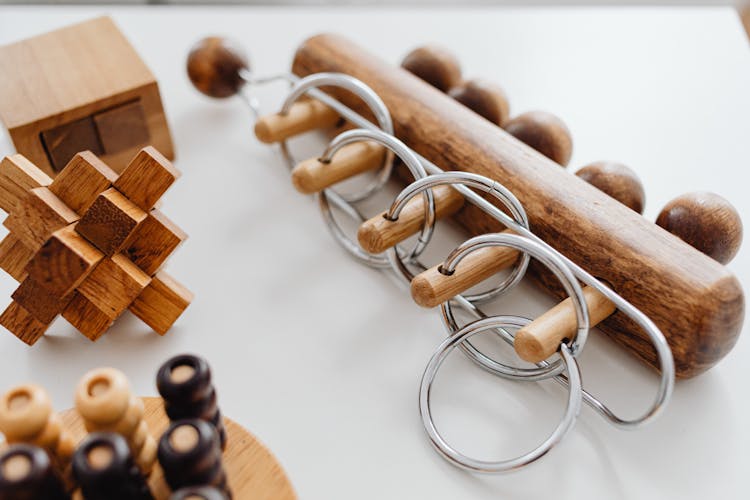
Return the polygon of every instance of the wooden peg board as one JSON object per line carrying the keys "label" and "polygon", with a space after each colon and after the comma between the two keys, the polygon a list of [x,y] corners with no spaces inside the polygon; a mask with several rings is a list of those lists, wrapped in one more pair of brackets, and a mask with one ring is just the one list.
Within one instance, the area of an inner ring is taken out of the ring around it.
{"label": "wooden peg board", "polygon": [[[285,472],[272,453],[249,432],[229,418],[224,417],[227,434],[227,447],[223,454],[224,466],[227,473],[229,484],[235,499],[242,500],[295,500],[297,496]],[[144,418],[155,439],[159,438],[169,425],[169,420],[164,411],[161,398],[153,397],[144,397]],[[76,441],[80,441],[86,434],[83,421],[76,410],[72,409],[61,413],[64,427],[71,432]],[[149,478],[149,484],[156,500],[168,500],[170,491],[163,477],[162,469],[157,464]],[[83,500],[79,491],[72,497],[76,500]]]}

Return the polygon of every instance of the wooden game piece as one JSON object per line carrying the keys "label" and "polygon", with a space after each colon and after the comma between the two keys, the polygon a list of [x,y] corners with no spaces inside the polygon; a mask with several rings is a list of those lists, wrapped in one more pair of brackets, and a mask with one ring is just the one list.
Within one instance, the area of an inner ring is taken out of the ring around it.
{"label": "wooden game piece", "polygon": [[53,182],[51,178],[23,156],[19,154],[7,156],[0,160],[0,208],[7,213],[13,213],[20,204],[26,197],[28,192],[34,188],[49,186]]}
{"label": "wooden game piece", "polygon": [[123,436],[127,441],[136,463],[143,473],[149,474],[156,459],[156,442],[149,432],[148,426],[143,419],[143,401],[132,394],[128,380],[123,373],[112,368],[100,368],[88,372],[78,384],[75,396],[76,408],[81,415],[89,432],[115,432]]}
{"label": "wooden game piece", "polygon": [[72,437],[63,427],[60,416],[53,411],[51,402],[48,395],[44,389],[34,384],[25,384],[13,388],[5,393],[0,401],[0,429],[9,444],[24,443],[38,446],[46,450],[53,457],[55,469],[62,475],[67,475],[67,470],[75,447],[75,443]]}
{"label": "wooden game piece", "polygon": [[207,37],[197,42],[190,50],[187,60],[187,73],[193,85],[205,95],[216,98],[224,98],[232,96],[239,92],[245,82],[242,76],[242,70],[249,70],[249,63],[241,48],[227,39],[219,37]]}
{"label": "wooden game piece", "polygon": [[158,209],[152,209],[144,221],[136,227],[131,236],[125,244],[123,252],[129,259],[148,275],[153,275],[163,266],[167,259],[188,237],[179,227]]}
{"label": "wooden game piece", "polygon": [[0,316],[0,324],[22,341],[28,345],[33,345],[44,335],[50,324],[41,322],[16,302],[12,301]]}
{"label": "wooden game piece", "polygon": [[66,205],[46,187],[32,188],[27,196],[14,213],[7,218],[4,223],[8,230],[21,240],[31,249],[37,249],[56,231],[77,221],[80,217]]}
{"label": "wooden game piece", "polygon": [[210,486],[189,486],[176,491],[171,495],[169,500],[229,500],[229,497],[220,489]]}
{"label": "wooden game piece", "polygon": [[72,297],[71,295],[65,296],[61,296],[48,290],[33,278],[29,276],[24,280],[12,294],[13,301],[18,304],[40,322],[44,324],[51,324],[58,314],[60,314]]}
{"label": "wooden game piece", "polygon": [[435,45],[427,45],[415,49],[408,54],[401,63],[401,67],[443,92],[447,92],[452,88],[461,82],[461,70],[460,65],[456,57],[446,49]]}
{"label": "wooden game piece", "polygon": [[524,113],[513,118],[506,123],[504,128],[507,132],[537,151],[563,166],[567,166],[572,154],[572,138],[566,125],[556,116],[550,113],[541,111],[534,111]]}
{"label": "wooden game piece", "polygon": [[[138,148],[150,143],[169,158],[173,158],[173,148],[156,80],[152,74],[110,18],[101,17],[0,47],[0,73],[7,75],[0,83],[0,118],[9,131],[16,149],[49,175],[53,175],[64,167],[75,153],[86,150],[103,155],[102,159],[117,171],[121,171]],[[134,115],[132,110],[138,107],[142,110]]]}
{"label": "wooden game piece", "polygon": [[42,448],[24,444],[16,444],[11,446],[0,455],[0,500],[69,500],[70,498],[62,482],[53,468],[49,456]]}
{"label": "wooden game piece", "polygon": [[275,113],[259,118],[255,124],[254,131],[259,141],[266,143],[276,143],[297,135],[314,130],[335,127],[341,120],[340,116],[331,108],[319,101],[312,99],[303,99],[294,103],[286,114]]}
{"label": "wooden game piece", "polygon": [[100,194],[82,217],[76,226],[76,231],[106,255],[111,256],[121,251],[124,247],[126,242],[136,229],[147,217],[147,213],[132,202],[115,188],[110,188]]}
{"label": "wooden game piece", "polygon": [[65,167],[57,175],[48,188],[70,208],[80,215],[84,214],[96,199],[98,195],[109,188],[118,176],[113,170],[90,151],[84,151],[75,154]]}
{"label": "wooden game piece", "polygon": [[[361,224],[357,234],[359,242],[363,249],[370,253],[376,254],[381,253],[403,241],[420,231],[425,221],[424,201],[421,196],[417,196],[408,201],[397,220],[392,221],[385,218],[386,212],[377,215]],[[456,213],[464,205],[464,198],[455,190],[449,186],[443,185],[432,188],[435,205],[435,216],[437,220],[448,217]]]}
{"label": "wooden game piece", "polygon": [[53,234],[29,261],[25,269],[29,277],[49,292],[60,297],[68,296],[88,275],[101,260],[105,256],[77,233],[76,225],[64,227]]}
{"label": "wooden game piece", "polygon": [[226,432],[221,414],[218,406],[216,392],[212,382],[211,370],[207,362],[203,358],[186,354],[173,357],[164,363],[157,372],[156,381],[158,390],[164,401],[165,410],[171,421],[194,418],[203,420],[215,426],[218,434],[221,448],[226,449]]}
{"label": "wooden game piece", "polygon": [[132,202],[137,205],[143,210],[147,211],[151,209],[172,184],[180,175],[179,171],[175,169],[171,162],[155,149],[151,146],[141,149],[114,183],[114,187]]}
{"label": "wooden game piece", "polygon": [[655,223],[720,263],[727,264],[737,253],[741,244],[743,231],[741,219],[737,211],[728,201],[716,194],[707,192],[695,192],[682,195],[669,202],[662,210]]}
{"label": "wooden game piece", "polygon": [[171,327],[192,301],[193,294],[164,271],[160,271],[152,278],[150,282],[129,306],[129,310],[160,335],[164,335]]}
{"label": "wooden game piece", "polygon": [[640,180],[635,172],[628,167],[620,163],[603,161],[588,164],[574,174],[638,213],[642,215],[645,202],[645,193]]}
{"label": "wooden game piece", "polygon": [[26,267],[29,262],[36,253],[27,247],[24,243],[11,233],[5,236],[0,243],[0,267],[13,277],[16,281],[21,282],[27,276]]}
{"label": "wooden game piece", "polygon": [[77,291],[86,298],[100,310],[114,320],[136,299],[150,283],[152,279],[121,253],[110,257],[103,259],[78,287]]}
{"label": "wooden game piece", "polygon": [[319,192],[339,182],[364,172],[376,169],[382,165],[386,154],[385,148],[377,144],[369,142],[359,142],[345,145],[333,156],[329,162],[323,162],[318,158],[312,158],[298,163],[292,171],[291,176],[292,183],[299,193],[310,194]]}
{"label": "wooden game piece", "polygon": [[449,95],[457,101],[498,126],[503,127],[509,118],[510,108],[507,96],[501,87],[490,82],[478,79],[472,79],[464,82],[450,89]]}
{"label": "wooden game piece", "polygon": [[121,435],[108,432],[89,434],[79,446],[73,457],[73,473],[86,500],[150,500],[154,498],[143,474],[135,465],[127,442]]}
{"label": "wooden game piece", "polygon": [[227,479],[222,460],[222,455],[218,434],[214,426],[200,419],[186,419],[173,422],[168,429],[162,436],[159,442],[158,458],[167,483],[174,491],[186,486],[212,486],[222,490],[228,497],[232,496],[227,483]]}
{"label": "wooden game piece", "polygon": [[77,292],[73,292],[71,300],[62,311],[62,316],[74,327],[90,340],[95,341],[99,338],[107,331],[114,321],[108,314],[103,311],[83,295]]}

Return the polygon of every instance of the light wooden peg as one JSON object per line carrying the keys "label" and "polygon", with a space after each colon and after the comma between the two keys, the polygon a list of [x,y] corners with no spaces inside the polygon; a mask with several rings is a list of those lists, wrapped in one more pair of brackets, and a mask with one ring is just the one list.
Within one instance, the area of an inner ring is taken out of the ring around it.
{"label": "light wooden peg", "polygon": [[257,121],[254,129],[257,138],[264,143],[273,143],[285,140],[293,136],[317,129],[333,127],[341,120],[340,116],[331,108],[319,101],[312,99],[306,99],[294,103],[286,114],[276,113],[262,117]]}
{"label": "light wooden peg", "polygon": [[[363,249],[374,254],[382,253],[420,231],[425,221],[424,201],[422,196],[415,196],[404,207],[397,220],[392,221],[385,218],[386,211],[362,223],[358,231],[358,240]],[[454,189],[446,185],[442,185],[433,188],[433,194],[435,205],[435,215],[436,219],[446,218],[456,213],[464,205],[464,198]]]}
{"label": "light wooden peg", "polygon": [[518,256],[518,251],[507,247],[493,246],[479,249],[471,253],[460,261],[451,275],[443,274],[439,269],[442,264],[437,265],[417,275],[411,282],[411,291],[412,297],[417,304],[423,307],[432,308],[471,288],[496,273],[511,266],[516,260]]}
{"label": "light wooden peg", "polygon": [[[523,360],[534,363],[547,359],[556,352],[562,342],[575,336],[577,328],[575,309],[571,298],[567,298],[523,328],[517,332],[514,342],[515,351]],[[596,289],[590,286],[586,286],[582,289],[589,315],[590,328],[595,326],[615,312],[616,306]]]}
{"label": "light wooden peg", "polygon": [[358,174],[375,169],[382,165],[385,155],[385,148],[372,142],[357,142],[342,147],[329,162],[323,162],[317,158],[313,158],[300,162],[293,170],[291,175],[293,186],[302,194],[313,194]]}

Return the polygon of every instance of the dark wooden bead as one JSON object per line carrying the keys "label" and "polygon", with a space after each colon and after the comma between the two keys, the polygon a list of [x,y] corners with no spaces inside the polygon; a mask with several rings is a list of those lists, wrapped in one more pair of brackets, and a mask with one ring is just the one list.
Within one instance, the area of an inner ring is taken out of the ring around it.
{"label": "dark wooden bead", "polygon": [[507,121],[509,117],[510,106],[506,95],[503,89],[499,86],[483,80],[475,79],[461,83],[450,90],[449,95],[456,100],[493,123],[502,127]]}
{"label": "dark wooden bead", "polygon": [[579,170],[574,174],[600,190],[638,213],[642,214],[645,203],[645,192],[640,180],[634,171],[625,165],[615,162],[602,161],[592,163]]}
{"label": "dark wooden bead", "polygon": [[709,192],[695,192],[682,195],[669,202],[663,209],[656,220],[656,224],[677,236],[697,249],[721,263],[725,264],[732,260],[740,248],[743,230],[740,216],[734,207],[726,200],[720,196]]}
{"label": "dark wooden bead", "polygon": [[11,446],[0,455],[0,500],[66,500],[70,498],[61,481],[54,471],[49,456],[46,451],[38,447],[24,444],[16,444]]}
{"label": "dark wooden bead", "polygon": [[540,111],[533,111],[521,114],[508,121],[504,127],[507,132],[534,149],[561,165],[566,167],[572,155],[572,137],[567,127],[561,119],[551,113]]}
{"label": "dark wooden bead", "polygon": [[427,45],[415,49],[408,54],[402,61],[401,66],[405,69],[426,82],[444,92],[446,92],[461,82],[461,72],[460,65],[456,57],[446,49],[435,45]]}
{"label": "dark wooden bead", "polygon": [[249,63],[242,50],[226,39],[219,37],[208,37],[201,40],[194,45],[189,53],[187,60],[187,73],[194,86],[201,92],[211,97],[220,98],[230,97],[238,92],[245,82],[239,72],[244,69],[249,69]]}
{"label": "dark wooden bead", "polygon": [[206,500],[229,500],[229,497],[225,495],[223,491],[214,487],[206,486],[198,486],[196,487],[189,487],[183,488],[175,492],[170,496],[170,500],[195,500],[199,499]]}

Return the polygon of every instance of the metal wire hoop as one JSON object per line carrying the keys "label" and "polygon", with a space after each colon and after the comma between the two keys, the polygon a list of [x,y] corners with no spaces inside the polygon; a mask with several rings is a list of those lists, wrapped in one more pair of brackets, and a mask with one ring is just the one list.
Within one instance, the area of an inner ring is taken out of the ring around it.
{"label": "metal wire hoop", "polygon": [[[329,161],[338,150],[348,144],[361,141],[371,141],[382,145],[401,159],[415,179],[421,179],[427,175],[422,165],[410,148],[394,136],[380,131],[359,129],[343,132],[331,141],[321,156],[321,161]],[[387,257],[371,254],[362,249],[360,245],[347,236],[337,222],[330,208],[328,190],[324,190],[317,195],[320,209],[327,226],[334,237],[343,247],[357,259],[370,266],[378,268],[389,267],[389,261]],[[423,191],[423,196],[426,218],[418,239],[410,251],[402,256],[408,261],[412,261],[422,253],[431,239],[434,230],[435,218],[435,205],[432,191]],[[399,253],[397,245],[392,251]]]}
{"label": "metal wire hoop", "polygon": [[429,361],[423,375],[419,393],[419,405],[423,426],[434,447],[444,458],[457,467],[474,472],[487,473],[502,473],[523,467],[541,458],[560,442],[574,424],[580,411],[582,387],[580,374],[576,360],[565,344],[561,345],[561,359],[567,375],[569,393],[566,407],[563,417],[548,438],[531,451],[514,458],[497,461],[487,461],[471,458],[460,452],[446,442],[437,429],[432,415],[431,404],[431,391],[433,383],[441,365],[454,348],[466,342],[470,337],[490,329],[521,328],[527,325],[531,320],[516,316],[494,316],[468,324],[454,335],[443,341]]}
{"label": "metal wire hoop", "polygon": [[[358,79],[342,73],[317,73],[298,80],[292,87],[278,114],[284,115],[288,113],[294,103],[302,96],[308,92],[323,86],[331,86],[346,89],[362,99],[374,115],[380,129],[390,135],[394,135],[392,120],[388,109],[380,97],[368,86]],[[389,151],[386,155],[379,173],[375,179],[358,193],[337,194],[343,200],[352,203],[366,199],[382,187],[389,178],[393,167],[393,154]],[[287,141],[283,139],[280,143],[282,154],[290,169],[294,168],[296,163],[289,150]]]}

